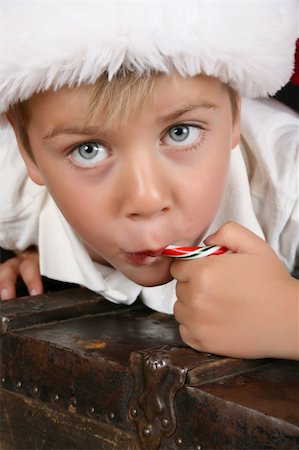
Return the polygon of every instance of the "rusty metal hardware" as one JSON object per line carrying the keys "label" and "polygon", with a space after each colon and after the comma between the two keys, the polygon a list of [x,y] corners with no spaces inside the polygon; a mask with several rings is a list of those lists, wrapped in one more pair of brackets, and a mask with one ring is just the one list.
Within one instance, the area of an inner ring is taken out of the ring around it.
{"label": "rusty metal hardware", "polygon": [[130,368],[134,378],[134,390],[129,405],[129,418],[136,425],[140,443],[143,449],[149,449],[153,450],[158,448],[162,438],[172,436],[176,428],[175,397],[177,392],[184,384],[186,379],[187,369],[174,364],[169,355],[169,346],[158,349],[153,349],[132,353],[130,359]]}

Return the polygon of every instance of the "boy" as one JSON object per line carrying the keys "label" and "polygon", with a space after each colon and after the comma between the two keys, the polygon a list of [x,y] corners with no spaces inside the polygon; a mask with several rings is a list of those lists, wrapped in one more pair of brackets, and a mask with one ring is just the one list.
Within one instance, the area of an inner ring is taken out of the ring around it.
{"label": "boy", "polygon": [[[240,147],[240,95],[252,97],[274,94],[291,76],[296,36],[295,21],[295,2],[237,2],[105,2],[50,4],[31,3],[30,17],[25,24],[23,6],[11,2],[2,7],[0,112],[6,125],[1,148],[5,191],[1,205],[0,246],[17,251],[18,256],[2,266],[0,273],[1,299],[13,297],[15,277],[21,273],[32,295],[41,291],[38,263],[42,274],[55,279],[78,283],[98,292],[111,301],[131,304],[140,294],[145,304],[154,309],[175,314],[183,341],[195,349],[238,357],[269,357],[298,358],[298,282],[287,273],[294,270],[297,245],[297,192],[294,159],[297,146],[294,139],[297,116],[286,108],[276,111],[271,102],[256,104],[246,100]],[[160,254],[168,244],[193,245],[203,241],[207,244],[226,246],[232,253],[203,260],[174,262]],[[21,40],[14,35],[12,25],[22,27]],[[18,156],[15,136],[30,178]],[[282,169],[276,178],[277,159]],[[269,116],[271,120],[269,127],[265,126]],[[266,141],[259,146],[261,136]]]}

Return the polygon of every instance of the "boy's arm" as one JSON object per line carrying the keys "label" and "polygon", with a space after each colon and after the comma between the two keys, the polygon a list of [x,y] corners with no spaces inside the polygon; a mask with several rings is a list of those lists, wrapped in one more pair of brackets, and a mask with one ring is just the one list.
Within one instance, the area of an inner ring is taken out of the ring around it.
{"label": "boy's arm", "polygon": [[0,296],[1,300],[6,300],[16,298],[16,286],[18,278],[22,278],[27,288],[30,295],[35,295],[43,293],[43,287],[39,267],[39,257],[37,247],[30,247],[24,251],[18,252],[16,256],[9,259],[0,265]]}
{"label": "boy's arm", "polygon": [[275,253],[267,243],[240,225],[233,223],[227,223],[205,241],[209,245],[219,245],[229,247],[235,253],[191,261],[175,261],[171,267],[171,273],[177,281],[177,301],[174,308],[175,317],[180,324],[180,332],[183,340],[192,347],[198,350],[236,357],[252,358],[275,357],[280,358],[299,359],[299,282],[291,277]]}

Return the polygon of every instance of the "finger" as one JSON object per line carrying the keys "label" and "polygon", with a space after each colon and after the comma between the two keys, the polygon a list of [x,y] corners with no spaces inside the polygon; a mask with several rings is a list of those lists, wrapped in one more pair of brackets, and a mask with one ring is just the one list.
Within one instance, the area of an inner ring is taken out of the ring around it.
{"label": "finger", "polygon": [[2,285],[1,283],[0,292],[0,300],[8,300],[15,299],[16,297],[16,292],[15,283],[14,283],[7,282]]}
{"label": "finger", "polygon": [[200,265],[203,261],[199,259],[195,260],[179,260],[177,259],[171,264],[170,269],[170,273],[174,279],[175,279],[180,282],[188,282],[190,279],[191,274],[193,270],[198,270],[200,269]]}
{"label": "finger", "polygon": [[178,323],[183,324],[191,323],[194,321],[194,317],[198,315],[200,310],[198,304],[198,303],[195,298],[191,299],[190,298],[185,296],[186,297],[178,298],[174,305],[173,312],[176,319]]}
{"label": "finger", "polygon": [[181,324],[179,326],[179,332],[182,339],[185,344],[190,345],[192,341],[190,333],[188,329],[185,325]]}
{"label": "finger", "polygon": [[20,265],[20,274],[27,288],[30,295],[37,295],[43,293],[43,285],[39,269],[38,259],[38,255],[32,254],[25,259]]}
{"label": "finger", "polygon": [[173,309],[173,313],[175,318],[178,323],[181,323],[182,311],[184,308],[184,307],[178,299],[174,304]]}
{"label": "finger", "polygon": [[18,276],[19,266],[20,262],[19,262],[18,258],[11,258],[11,259],[0,265],[0,296],[1,300],[5,300],[14,299],[16,296],[16,284]]}
{"label": "finger", "polygon": [[218,245],[226,247],[234,253],[243,253],[248,254],[259,253],[262,249],[264,250],[267,245],[264,240],[257,236],[257,235],[241,225],[237,223],[232,222],[228,222],[219,228],[217,232],[211,235],[204,240],[205,244],[210,245]]}
{"label": "finger", "polygon": [[199,337],[197,336],[195,341],[193,334],[190,331],[188,327],[180,323],[179,327],[179,331],[181,338],[185,344],[199,351],[205,351],[202,343]]}

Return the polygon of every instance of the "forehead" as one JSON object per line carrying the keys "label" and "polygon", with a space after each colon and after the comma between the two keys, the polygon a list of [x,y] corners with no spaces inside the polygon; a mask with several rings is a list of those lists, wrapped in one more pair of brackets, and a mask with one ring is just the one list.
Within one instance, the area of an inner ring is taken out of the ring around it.
{"label": "forehead", "polygon": [[143,108],[156,114],[163,110],[165,114],[188,104],[196,102],[206,106],[220,104],[227,93],[224,85],[216,79],[205,76],[188,77],[159,75],[153,78],[148,78],[131,80],[124,77],[120,80],[92,85],[82,85],[74,88],[64,87],[58,90],[35,94],[27,103],[29,126],[31,121],[63,123],[65,121],[85,123],[99,117],[101,120],[105,120],[107,126],[124,121],[130,116],[140,112]]}

